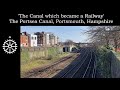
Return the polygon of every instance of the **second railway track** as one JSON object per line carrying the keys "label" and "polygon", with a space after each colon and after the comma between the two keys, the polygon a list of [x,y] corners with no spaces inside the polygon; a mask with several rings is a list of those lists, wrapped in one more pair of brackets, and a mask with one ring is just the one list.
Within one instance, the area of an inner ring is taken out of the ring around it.
{"label": "second railway track", "polygon": [[61,73],[55,76],[54,78],[95,78],[96,70],[96,55],[94,51],[91,47],[88,47],[84,49],[81,51],[81,55],[77,58],[80,59],[76,61],[76,64],[71,65],[71,68],[65,69],[67,70],[62,72],[64,73]]}

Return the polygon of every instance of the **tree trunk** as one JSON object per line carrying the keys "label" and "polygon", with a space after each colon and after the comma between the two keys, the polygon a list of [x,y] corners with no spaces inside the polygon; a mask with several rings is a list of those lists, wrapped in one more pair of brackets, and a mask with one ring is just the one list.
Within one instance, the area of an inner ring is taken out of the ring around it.
{"label": "tree trunk", "polygon": [[108,48],[109,44],[109,40],[107,36],[106,38],[106,45]]}
{"label": "tree trunk", "polygon": [[117,42],[116,38],[114,39],[115,47],[115,52],[117,52],[118,43]]}

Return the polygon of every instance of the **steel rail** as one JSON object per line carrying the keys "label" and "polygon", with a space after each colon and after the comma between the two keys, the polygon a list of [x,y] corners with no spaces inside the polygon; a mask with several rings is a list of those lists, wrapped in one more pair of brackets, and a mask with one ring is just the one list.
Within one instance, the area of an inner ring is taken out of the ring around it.
{"label": "steel rail", "polygon": [[95,57],[94,66],[92,76],[92,78],[95,78],[96,76],[96,53],[94,51]]}
{"label": "steel rail", "polygon": [[69,78],[73,78],[77,73],[80,69],[87,59],[89,52],[81,64],[77,69],[75,73],[73,73],[73,75]]}
{"label": "steel rail", "polygon": [[92,59],[92,51],[90,51],[91,55],[91,57],[87,67],[84,74],[83,74],[82,78],[84,78],[90,66]]}
{"label": "steel rail", "polygon": [[[80,65],[78,64],[82,62],[80,60],[75,66],[63,74],[60,78],[63,78],[69,73],[78,65]],[[85,52],[81,59],[83,59],[88,51],[88,50],[89,49],[85,50]],[[86,48],[85,47],[85,49],[86,49]]]}

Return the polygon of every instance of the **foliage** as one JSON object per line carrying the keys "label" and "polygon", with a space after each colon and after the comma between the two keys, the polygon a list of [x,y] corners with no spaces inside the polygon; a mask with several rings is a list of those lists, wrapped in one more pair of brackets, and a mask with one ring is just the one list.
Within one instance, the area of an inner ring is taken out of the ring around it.
{"label": "foliage", "polygon": [[68,39],[69,40],[66,40],[64,44],[67,45],[71,45],[75,43],[73,41]]}
{"label": "foliage", "polygon": [[47,58],[47,60],[49,60],[53,59],[53,56],[51,55],[50,54]]}
{"label": "foliage", "polygon": [[89,33],[89,35],[91,42],[93,42],[95,44],[100,46],[101,45],[106,45],[107,48],[109,48],[109,45],[113,45],[115,48],[115,52],[119,46],[120,48],[120,26],[90,26],[89,29],[90,30],[86,32],[88,35]]}
{"label": "foliage", "polygon": [[25,51],[21,53],[21,57],[19,58],[21,58],[21,62],[22,64],[28,62],[30,60],[29,55],[30,54],[26,51]]}
{"label": "foliage", "polygon": [[[27,61],[27,62],[23,64],[22,62],[20,66],[21,66],[21,77],[24,77],[25,76],[27,72],[31,71],[33,69],[39,68],[50,64],[58,60],[63,57],[70,55],[70,53],[61,53],[63,54],[58,54],[58,56],[54,56],[54,57],[50,55],[49,54],[48,58],[41,59],[37,59],[36,61],[36,59]],[[22,60],[21,59],[21,61],[22,61]]]}
{"label": "foliage", "polygon": [[97,68],[100,75],[100,77],[105,78],[110,78],[111,77],[111,73],[110,68],[111,67],[110,64],[109,54],[109,50],[105,47],[103,47],[105,46],[101,47],[98,49],[97,56],[98,54]]}
{"label": "foliage", "polygon": [[111,50],[113,50],[113,47],[109,45],[110,46],[104,45],[105,48]]}

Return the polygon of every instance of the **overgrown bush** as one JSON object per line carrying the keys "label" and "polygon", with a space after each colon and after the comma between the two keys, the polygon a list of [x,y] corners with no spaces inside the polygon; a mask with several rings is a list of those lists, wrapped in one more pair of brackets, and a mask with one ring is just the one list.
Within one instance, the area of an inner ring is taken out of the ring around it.
{"label": "overgrown bush", "polygon": [[109,58],[109,53],[110,49],[109,51],[106,47],[102,47],[98,49],[98,54],[97,52],[98,57],[97,55],[98,59],[97,64],[97,69],[99,73],[99,77],[106,78],[110,78],[111,77],[110,68],[110,62],[111,62]]}
{"label": "overgrown bush", "polygon": [[106,49],[113,50],[113,47],[111,46],[106,45],[104,46]]}
{"label": "overgrown bush", "polygon": [[53,59],[53,56],[52,55],[48,55],[47,60],[49,60]]}

